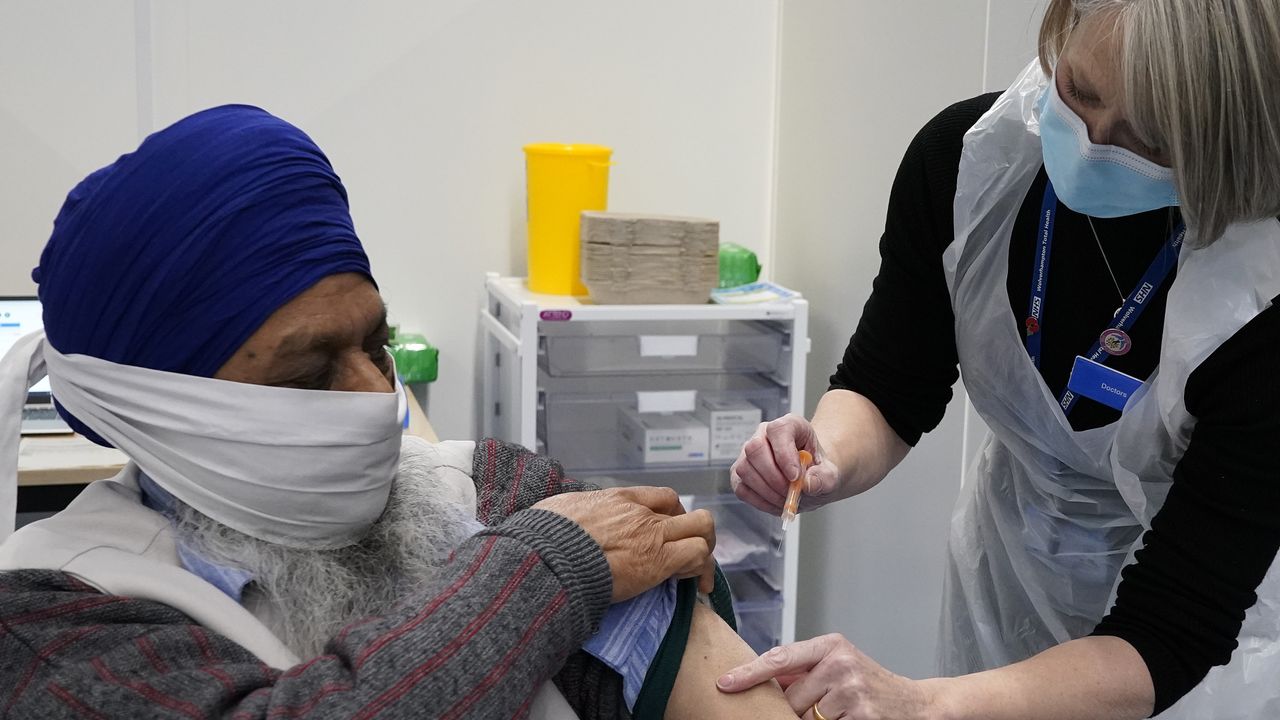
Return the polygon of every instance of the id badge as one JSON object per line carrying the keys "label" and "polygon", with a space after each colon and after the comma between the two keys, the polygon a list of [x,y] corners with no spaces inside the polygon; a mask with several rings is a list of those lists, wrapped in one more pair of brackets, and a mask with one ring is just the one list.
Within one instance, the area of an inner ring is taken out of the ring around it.
{"label": "id badge", "polygon": [[1142,386],[1143,381],[1090,360],[1082,356],[1077,356],[1075,360],[1067,386],[1070,391],[1076,394],[1096,401],[1118,410],[1123,410],[1130,396]]}

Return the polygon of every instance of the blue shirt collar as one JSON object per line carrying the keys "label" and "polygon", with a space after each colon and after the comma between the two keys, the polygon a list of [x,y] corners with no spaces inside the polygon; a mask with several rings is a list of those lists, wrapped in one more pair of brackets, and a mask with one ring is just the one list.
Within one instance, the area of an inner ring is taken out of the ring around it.
{"label": "blue shirt collar", "polygon": [[[210,583],[238,603],[242,603],[243,590],[254,578],[252,573],[242,569],[220,564],[207,559],[178,539],[176,545],[180,562],[185,569]],[[143,504],[150,509],[163,515],[173,521],[176,515],[177,501],[172,495],[162,488],[144,473],[139,471],[138,482]]]}

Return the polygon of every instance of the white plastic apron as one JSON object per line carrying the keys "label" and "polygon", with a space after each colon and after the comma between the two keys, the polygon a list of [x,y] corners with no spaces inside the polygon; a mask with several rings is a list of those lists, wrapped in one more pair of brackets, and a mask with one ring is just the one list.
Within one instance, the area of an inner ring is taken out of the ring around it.
{"label": "white plastic apron", "polygon": [[[259,617],[204,580],[181,567],[168,519],[142,505],[137,484],[137,467],[131,463],[115,478],[91,483],[62,513],[21,528],[0,545],[0,570],[47,569],[67,572],[107,594],[155,601],[177,609],[202,626],[237,643],[272,668],[284,670],[298,664],[299,658],[280,642]],[[541,686],[529,709],[529,720],[577,720],[577,716],[550,680]],[[467,487],[441,489],[452,496],[469,497],[474,506],[474,489]],[[259,607],[257,611],[270,612],[271,607]],[[447,472],[438,477],[452,479]]]}
{"label": "white plastic apron", "polygon": [[[1174,466],[1185,450],[1194,422],[1183,404],[1186,378],[1209,354],[1280,295],[1280,222],[1233,225],[1219,241],[1200,249],[1190,235],[1168,296],[1159,368],[1132,398],[1118,422],[1075,433],[1028,356],[1006,289],[1009,242],[1033,242],[1033,238],[1011,238],[1016,215],[1042,163],[1036,104],[1047,80],[1035,61],[965,136],[954,209],[956,237],[943,258],[954,311],[957,347],[964,384],[974,406],[991,429],[963,491],[953,521],[943,607],[939,663],[942,674],[957,675],[1016,662],[1059,643],[1089,634],[1111,605],[1119,573],[1166,497]],[[1228,666],[1215,668],[1202,684],[1159,718],[1280,718],[1280,574],[1274,564],[1258,591],[1260,602],[1248,612],[1237,650]]]}

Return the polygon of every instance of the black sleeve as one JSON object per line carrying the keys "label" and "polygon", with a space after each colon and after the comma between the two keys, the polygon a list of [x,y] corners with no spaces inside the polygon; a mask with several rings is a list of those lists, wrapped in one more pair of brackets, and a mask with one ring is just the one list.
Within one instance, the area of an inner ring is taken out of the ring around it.
{"label": "black sleeve", "polygon": [[1280,546],[1280,453],[1275,452],[1280,433],[1280,364],[1275,348],[1280,341],[1280,308],[1272,306],[1235,334],[1192,373],[1185,392],[1187,408],[1198,419],[1184,456],[1174,470],[1174,481],[1166,502],[1154,518],[1135,563],[1124,569],[1116,603],[1092,634],[1120,637],[1134,646],[1147,665],[1156,689],[1155,715],[1168,708],[1199,683],[1213,666],[1226,664],[1233,653],[1246,611],[1257,602],[1256,592]]}
{"label": "black sleeve", "polygon": [[891,190],[885,230],[880,242],[881,267],[856,329],[830,382],[830,388],[851,390],[871,399],[900,438],[912,445],[941,421],[958,375],[953,316],[942,265],[942,254],[953,238],[952,210],[964,133],[992,106],[998,92],[956,103],[936,116],[917,134],[905,153]]}

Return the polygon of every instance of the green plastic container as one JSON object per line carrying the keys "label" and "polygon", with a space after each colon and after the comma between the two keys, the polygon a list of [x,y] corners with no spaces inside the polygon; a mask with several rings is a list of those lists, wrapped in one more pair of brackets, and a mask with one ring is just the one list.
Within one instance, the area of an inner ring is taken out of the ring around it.
{"label": "green plastic container", "polygon": [[404,383],[409,384],[434,382],[438,376],[438,360],[439,350],[428,342],[424,336],[414,333],[400,333],[396,327],[391,326],[390,351],[396,362],[397,371]]}
{"label": "green plastic container", "polygon": [[725,243],[720,245],[719,252],[719,288],[730,288],[755,282],[759,277],[761,267],[754,252],[734,243]]}

